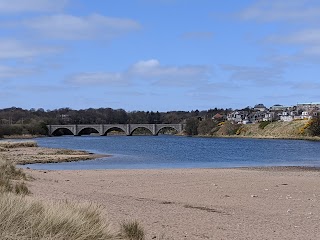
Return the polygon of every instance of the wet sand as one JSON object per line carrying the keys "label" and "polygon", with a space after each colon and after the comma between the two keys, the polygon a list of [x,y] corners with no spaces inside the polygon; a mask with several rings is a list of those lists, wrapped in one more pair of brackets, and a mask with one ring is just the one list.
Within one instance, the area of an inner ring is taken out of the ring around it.
{"label": "wet sand", "polygon": [[35,197],[43,199],[86,201],[91,201],[104,207],[104,216],[111,222],[116,223],[128,219],[137,219],[145,228],[147,235],[147,239],[188,239],[192,240],[203,239],[319,239],[320,231],[320,171],[316,169],[300,168],[261,168],[259,169],[186,169],[164,170],[92,170],[70,171],[49,171],[27,170],[25,171],[36,179],[27,184]]}

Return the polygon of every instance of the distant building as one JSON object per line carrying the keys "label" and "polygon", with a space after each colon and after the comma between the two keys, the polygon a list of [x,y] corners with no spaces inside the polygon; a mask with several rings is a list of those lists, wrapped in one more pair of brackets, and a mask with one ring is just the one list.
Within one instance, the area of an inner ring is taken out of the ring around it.
{"label": "distant building", "polygon": [[319,110],[320,108],[320,102],[316,102],[312,103],[299,103],[298,102],[297,107],[298,112],[299,110],[306,111]]}
{"label": "distant building", "polygon": [[263,105],[265,104],[258,104],[254,106],[254,111],[265,111],[268,109]]}
{"label": "distant building", "polygon": [[224,118],[224,116],[219,113],[216,114],[211,118],[215,120],[220,120]]}
{"label": "distant building", "polygon": [[270,106],[270,111],[284,111],[288,108],[284,106],[279,104],[277,104],[273,105],[271,108]]}

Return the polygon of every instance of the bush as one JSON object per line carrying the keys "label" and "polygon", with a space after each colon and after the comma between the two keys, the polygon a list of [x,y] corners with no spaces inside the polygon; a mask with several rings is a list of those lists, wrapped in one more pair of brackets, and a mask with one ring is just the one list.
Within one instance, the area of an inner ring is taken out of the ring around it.
{"label": "bush", "polygon": [[260,122],[259,127],[260,129],[264,129],[265,127],[271,123],[271,121],[262,121],[264,122]]}
{"label": "bush", "polygon": [[242,125],[238,124],[234,124],[228,121],[224,123],[221,127],[219,131],[220,131],[222,135],[233,135],[237,134],[238,130]]}
{"label": "bush", "polygon": [[191,118],[186,121],[185,131],[187,135],[198,135],[198,131],[199,121],[197,118]]}
{"label": "bush", "polygon": [[320,136],[320,117],[316,117],[318,118],[313,118],[309,123],[308,129],[311,135],[314,136]]}

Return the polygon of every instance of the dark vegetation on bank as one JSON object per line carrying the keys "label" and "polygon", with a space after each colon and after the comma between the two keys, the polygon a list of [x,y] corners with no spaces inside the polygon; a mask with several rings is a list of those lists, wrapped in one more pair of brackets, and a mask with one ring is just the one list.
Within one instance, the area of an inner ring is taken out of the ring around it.
{"label": "dark vegetation on bank", "polygon": [[32,109],[28,110],[20,108],[13,107],[0,110],[0,137],[8,135],[9,136],[18,135],[47,135],[47,130],[46,125],[51,124],[112,124],[117,123],[121,124],[136,123],[143,123],[156,124],[165,123],[169,124],[174,123],[185,123],[189,119],[211,119],[214,115],[218,113],[225,115],[231,110],[225,109],[210,109],[206,111],[176,111],[164,112],[142,111],[137,111],[127,112],[122,109],[103,108],[95,109],[91,108],[87,109],[75,110],[68,108],[64,108],[52,110],[36,109]]}

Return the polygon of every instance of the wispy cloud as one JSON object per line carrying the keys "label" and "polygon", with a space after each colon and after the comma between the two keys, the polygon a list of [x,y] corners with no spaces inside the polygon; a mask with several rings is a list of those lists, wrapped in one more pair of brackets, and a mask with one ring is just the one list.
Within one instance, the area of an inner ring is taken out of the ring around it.
{"label": "wispy cloud", "polygon": [[300,21],[304,22],[309,21],[320,19],[320,6],[319,1],[315,0],[289,0],[291,1],[283,0],[272,1],[268,0],[260,0],[243,10],[239,15],[240,18],[246,20],[254,20],[267,22],[274,21]]}
{"label": "wispy cloud", "polygon": [[85,85],[98,86],[101,84],[105,84],[113,86],[120,86],[127,85],[128,83],[124,77],[125,76],[121,73],[103,72],[93,72],[89,73],[81,73],[75,74],[67,78],[66,82],[69,84],[74,85],[79,85],[77,86]]}
{"label": "wispy cloud", "polygon": [[0,12],[3,14],[8,14],[26,12],[46,12],[59,11],[61,10],[68,4],[69,0],[17,0],[0,0]]}
{"label": "wispy cloud", "polygon": [[101,15],[97,14],[93,14],[85,17],[65,14],[56,14],[58,15],[44,16],[40,17],[23,21],[24,22],[16,24],[21,25],[29,29],[34,31],[42,36],[50,38],[58,39],[71,40],[82,40],[99,38],[100,39],[111,39],[132,31],[136,31],[141,29],[141,25],[136,21],[131,19],[119,18],[114,18]]}
{"label": "wispy cloud", "polygon": [[296,89],[301,90],[309,90],[320,89],[320,83],[318,82],[306,81],[302,81],[304,82],[294,83],[292,86],[292,88],[298,90]]}
{"label": "wispy cloud", "polygon": [[15,59],[28,58],[32,58],[40,55],[57,53],[62,51],[62,49],[60,48],[41,46],[31,45],[24,43],[24,42],[12,39],[8,39],[4,40],[0,40],[0,59]]}
{"label": "wispy cloud", "polygon": [[301,30],[291,34],[279,36],[271,36],[267,39],[272,42],[284,43],[301,44],[305,44],[320,45],[320,28],[316,28],[318,29],[309,29]]}
{"label": "wispy cloud", "polygon": [[271,84],[272,82],[272,86],[281,84],[285,84],[281,81],[284,71],[284,68],[281,66],[268,66],[264,67],[248,66],[223,65],[222,66],[221,64],[221,69],[225,71],[230,72],[230,80],[237,82],[240,81],[250,83],[248,84],[262,85],[266,86]]}
{"label": "wispy cloud", "polygon": [[4,79],[7,80],[11,78],[14,78],[24,76],[24,77],[30,75],[34,74],[38,71],[35,69],[21,68],[13,67],[2,65],[0,65],[0,79]]}
{"label": "wispy cloud", "polygon": [[154,59],[144,61],[140,61],[132,65],[126,70],[122,72],[107,72],[85,73],[76,74],[66,79],[66,82],[70,84],[81,85],[97,85],[102,83],[116,85],[132,84],[135,81],[142,81],[147,84],[161,86],[169,86],[184,87],[193,86],[202,81],[206,81],[210,75],[210,69],[206,66],[196,66],[192,65],[180,66],[162,66],[159,61]]}

